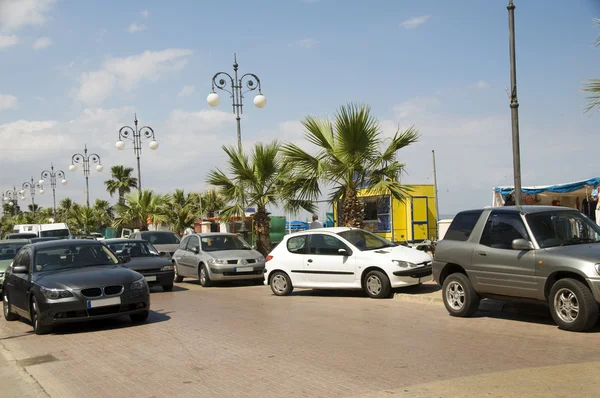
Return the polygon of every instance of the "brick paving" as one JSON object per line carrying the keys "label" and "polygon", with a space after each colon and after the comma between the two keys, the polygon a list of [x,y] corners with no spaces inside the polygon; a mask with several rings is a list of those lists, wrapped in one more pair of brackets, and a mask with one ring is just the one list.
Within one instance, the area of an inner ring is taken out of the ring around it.
{"label": "brick paving", "polygon": [[24,322],[0,322],[0,343],[51,397],[116,396],[141,397],[349,397],[471,376],[528,368],[600,361],[599,328],[596,333],[578,334],[559,331],[548,316],[532,316],[482,310],[471,319],[450,318],[440,304],[397,300],[372,300],[354,292],[296,291],[291,297],[274,297],[266,286],[228,286],[205,289],[191,282],[181,284],[171,293],[157,291],[152,294],[152,313],[147,324],[133,326],[127,318],[106,322],[61,326],[52,335],[38,336],[31,333],[31,326]]}

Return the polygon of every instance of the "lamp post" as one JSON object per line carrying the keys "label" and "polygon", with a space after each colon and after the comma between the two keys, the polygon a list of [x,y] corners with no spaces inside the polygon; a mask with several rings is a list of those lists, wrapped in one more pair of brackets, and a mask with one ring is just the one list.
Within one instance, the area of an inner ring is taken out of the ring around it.
{"label": "lamp post", "polygon": [[53,215],[56,219],[56,196],[55,194],[57,182],[57,178],[61,178],[61,184],[66,185],[68,181],[65,177],[65,173],[61,170],[55,171],[52,163],[50,170],[44,170],[41,174],[41,178],[39,182],[40,185],[44,185],[45,179],[49,179],[53,194]]}
{"label": "lamp post", "polygon": [[14,185],[13,190],[7,190],[3,199],[12,209],[13,216],[16,215],[17,203],[13,203],[14,200],[14,202],[18,202],[19,197],[19,193],[16,189],[16,185],[15,187]]}
{"label": "lamp post", "polygon": [[516,70],[515,38],[514,15],[515,6],[513,0],[509,0],[509,5],[507,6],[509,17],[509,35],[510,57],[510,77],[511,81],[510,102],[512,125],[513,162],[514,178],[514,196],[516,206],[521,206],[521,179],[520,156],[519,128],[518,113],[518,109],[519,105],[517,95]]}
{"label": "lamp post", "polygon": [[122,127],[119,131],[119,138],[116,144],[116,148],[119,150],[125,149],[125,144],[124,139],[128,139],[132,141],[134,145],[134,152],[137,158],[138,178],[138,189],[141,193],[141,172],[140,159],[142,147],[141,142],[142,138],[151,139],[149,146],[152,151],[158,149],[158,144],[155,138],[154,132],[152,128],[148,126],[144,126],[138,130],[138,123],[137,116],[135,113],[134,118],[135,129],[129,126]]}
{"label": "lamp post", "polygon": [[[241,148],[241,122],[240,115],[243,114],[243,99],[245,93],[258,89],[258,93],[253,100],[254,105],[258,108],[263,108],[267,102],[266,98],[261,91],[261,82],[257,75],[251,73],[247,73],[238,78],[238,64],[234,53],[234,61],[233,65],[234,73],[233,77],[229,74],[225,72],[219,72],[214,75],[212,79],[212,92],[207,96],[207,101],[210,106],[215,107],[219,105],[220,101],[220,97],[215,91],[215,87],[221,90],[229,93],[232,100],[233,112],[236,116],[237,126],[237,130],[238,148]],[[244,81],[246,90],[244,92]]]}
{"label": "lamp post", "polygon": [[88,208],[90,207],[89,196],[89,185],[90,163],[97,163],[96,170],[100,173],[103,169],[103,165],[102,167],[100,156],[94,153],[88,154],[87,145],[85,145],[84,154],[77,153],[72,156],[72,164],[68,167],[71,172],[76,172],[76,163],[81,163],[83,167],[83,170],[86,181],[86,203]]}
{"label": "lamp post", "polygon": [[34,176],[32,176],[30,181],[27,181],[22,184],[22,188],[23,189],[18,192],[23,196],[21,196],[21,200],[25,200],[25,194],[27,189],[29,189],[30,193],[31,200],[32,206],[32,212],[34,216],[35,214],[35,194],[36,188],[38,189],[40,194],[44,194],[44,190],[42,185],[39,183],[35,183],[33,177]]}

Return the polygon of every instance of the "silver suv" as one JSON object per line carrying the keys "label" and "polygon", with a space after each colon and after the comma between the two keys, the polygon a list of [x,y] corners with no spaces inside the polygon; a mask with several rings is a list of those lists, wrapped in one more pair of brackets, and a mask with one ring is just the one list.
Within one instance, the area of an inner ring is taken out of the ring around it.
{"label": "silver suv", "polygon": [[568,208],[543,206],[526,206],[521,208],[509,207],[460,212],[454,219],[443,240],[437,244],[433,265],[433,278],[442,286],[444,304],[451,315],[461,317],[472,316],[477,310],[481,298],[514,298],[547,301],[553,318],[561,329],[573,331],[585,331],[593,328],[598,319],[600,298],[600,227],[577,210]]}

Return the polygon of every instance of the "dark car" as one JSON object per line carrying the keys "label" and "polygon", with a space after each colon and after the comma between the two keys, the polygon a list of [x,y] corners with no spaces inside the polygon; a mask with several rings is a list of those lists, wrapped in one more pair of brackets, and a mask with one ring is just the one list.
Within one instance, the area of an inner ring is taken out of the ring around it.
{"label": "dark car", "polygon": [[53,325],[64,323],[116,317],[128,314],[133,322],[143,322],[148,318],[150,304],[149,287],[142,275],[125,267],[113,252],[100,242],[84,240],[60,240],[26,245],[17,254],[7,272],[4,283],[3,313],[7,321],[17,320],[21,316],[31,321],[36,334],[48,333]]}
{"label": "dark car", "polygon": [[5,274],[13,259],[21,248],[31,242],[26,239],[19,240],[15,239],[10,240],[0,240],[0,296],[3,289],[3,285]]}
{"label": "dark car", "polygon": [[174,267],[170,260],[160,255],[160,252],[151,244],[144,240],[120,239],[110,239],[102,241],[119,256],[131,258],[125,265],[125,266],[143,275],[146,281],[150,286],[157,285],[161,285],[164,291],[172,291],[174,283]]}
{"label": "dark car", "polygon": [[181,239],[176,233],[168,231],[139,231],[130,235],[128,239],[142,239],[149,242],[168,258],[171,259],[174,253],[179,247]]}
{"label": "dark car", "polygon": [[39,236],[35,233],[10,233],[6,235],[6,239],[8,240],[17,239],[29,239],[38,237]]}

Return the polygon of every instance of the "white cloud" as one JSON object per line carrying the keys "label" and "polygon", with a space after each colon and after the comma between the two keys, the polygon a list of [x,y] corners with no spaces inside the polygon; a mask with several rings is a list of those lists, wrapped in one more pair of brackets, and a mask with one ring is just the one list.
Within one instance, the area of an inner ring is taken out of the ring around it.
{"label": "white cloud", "polygon": [[0,49],[2,49],[14,46],[14,45],[18,44],[19,40],[19,38],[15,35],[4,35],[0,34]]}
{"label": "white cloud", "polygon": [[488,88],[489,87],[489,83],[485,82],[487,81],[480,80],[473,84],[473,87],[480,89]]}
{"label": "white cloud", "polygon": [[55,3],[55,0],[0,0],[0,30],[7,32],[17,31],[24,26],[31,25],[41,25],[45,23],[47,19],[47,14]]}
{"label": "white cloud", "polygon": [[16,109],[18,106],[17,99],[15,96],[11,95],[0,94],[0,110],[9,109]]}
{"label": "white cloud", "polygon": [[134,33],[142,31],[146,29],[147,28],[143,25],[133,23],[128,27],[128,31],[131,33]]}
{"label": "white cloud", "polygon": [[145,18],[149,17],[149,11],[147,10],[142,10],[144,11],[140,12],[140,15]]}
{"label": "white cloud", "polygon": [[296,44],[301,47],[308,49],[310,49],[317,45],[319,43],[316,39],[312,38],[306,38],[296,41]]}
{"label": "white cloud", "polygon": [[436,107],[440,102],[437,97],[418,97],[393,106],[394,113],[399,120],[417,116],[418,115],[422,115],[426,110],[430,110]]}
{"label": "white cloud", "polygon": [[195,86],[191,85],[188,85],[184,86],[180,92],[179,91],[178,97],[183,97],[192,95],[195,91]]}
{"label": "white cloud", "polygon": [[417,27],[425,23],[431,17],[429,16],[422,16],[418,17],[414,17],[401,22],[401,25],[406,29],[412,29]]}
{"label": "white cloud", "polygon": [[53,42],[50,38],[46,37],[41,37],[34,42],[33,47],[36,51],[37,50],[49,47],[50,46],[54,43]]}
{"label": "white cloud", "polygon": [[182,49],[168,49],[160,51],[146,51],[142,54],[120,58],[109,58],[105,60],[100,70],[81,74],[81,84],[76,94],[77,99],[88,104],[97,104],[109,97],[116,85],[127,91],[135,89],[142,80],[155,81],[159,79],[162,73],[181,69],[186,65],[188,56],[192,54],[192,50]]}

